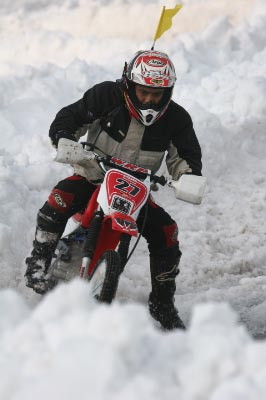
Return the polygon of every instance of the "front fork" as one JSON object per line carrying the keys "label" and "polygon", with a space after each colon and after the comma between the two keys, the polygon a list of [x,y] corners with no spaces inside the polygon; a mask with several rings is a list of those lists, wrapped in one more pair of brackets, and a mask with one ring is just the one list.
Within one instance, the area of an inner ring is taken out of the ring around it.
{"label": "front fork", "polygon": [[[104,216],[102,210],[96,212],[91,222],[84,244],[83,251],[82,262],[80,270],[80,277],[86,279],[89,274],[89,267],[94,255],[95,249],[96,249]],[[126,233],[122,233],[120,237],[118,249],[118,253],[120,257],[121,263],[121,272],[123,271],[125,266],[127,262],[130,242],[132,236]],[[104,239],[107,240],[107,238]]]}
{"label": "front fork", "polygon": [[90,263],[93,257],[94,251],[96,247],[101,227],[102,221],[104,216],[102,211],[97,211],[94,216],[88,229],[88,232],[86,238],[84,242],[82,261],[82,262],[80,270],[80,277],[86,279],[88,276],[88,271]]}
{"label": "front fork", "polygon": [[124,233],[121,236],[121,237],[118,249],[118,254],[120,255],[121,263],[121,272],[123,271],[126,264],[128,260],[129,244],[130,246],[131,235]]}

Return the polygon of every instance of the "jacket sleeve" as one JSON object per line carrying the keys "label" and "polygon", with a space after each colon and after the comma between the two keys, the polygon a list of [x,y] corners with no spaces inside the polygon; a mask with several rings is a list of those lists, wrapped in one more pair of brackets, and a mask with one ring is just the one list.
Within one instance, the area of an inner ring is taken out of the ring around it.
{"label": "jacket sleeve", "polygon": [[82,132],[84,129],[84,135],[86,130],[86,125],[93,121],[93,115],[90,110],[86,109],[84,97],[83,98],[74,103],[67,106],[63,108],[57,113],[55,118],[50,127],[49,136],[53,142],[58,132],[65,132],[70,135],[74,136],[77,139],[82,136]]}
{"label": "jacket sleeve", "polygon": [[168,149],[168,153],[166,157],[166,162],[169,172],[174,179],[179,179],[180,176],[185,173],[191,173],[195,175],[201,175],[202,166],[201,157],[202,159],[201,149],[194,130],[192,121],[190,115],[183,109],[183,114],[181,127],[178,130],[178,134],[173,135]]}
{"label": "jacket sleeve", "polygon": [[53,140],[58,132],[64,132],[74,136],[77,140],[86,133],[89,124],[90,124],[101,116],[105,114],[110,108],[115,106],[121,98],[121,94],[119,89],[115,82],[103,82],[96,85],[89,89],[80,100],[63,108],[57,113],[55,118],[50,127],[49,136],[53,143]]}

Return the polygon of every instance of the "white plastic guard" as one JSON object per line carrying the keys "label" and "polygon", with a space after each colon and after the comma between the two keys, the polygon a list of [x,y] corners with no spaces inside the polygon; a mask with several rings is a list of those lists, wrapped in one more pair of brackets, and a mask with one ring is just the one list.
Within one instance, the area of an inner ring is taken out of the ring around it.
{"label": "white plastic guard", "polygon": [[171,185],[174,189],[176,198],[193,204],[201,204],[204,193],[206,187],[207,181],[206,177],[198,176],[197,175],[183,174],[178,181],[171,181]]}
{"label": "white plastic guard", "polygon": [[62,163],[75,164],[77,164],[85,161],[90,160],[95,158],[93,153],[91,152],[85,151],[81,143],[78,143],[74,141],[64,138],[62,138],[59,140],[57,152],[55,159],[55,161]]}

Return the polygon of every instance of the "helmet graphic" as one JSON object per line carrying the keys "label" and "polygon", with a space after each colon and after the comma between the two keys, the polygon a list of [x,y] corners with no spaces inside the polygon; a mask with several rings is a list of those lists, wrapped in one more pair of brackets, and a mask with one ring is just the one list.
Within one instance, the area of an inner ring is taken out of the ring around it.
{"label": "helmet graphic", "polygon": [[[125,67],[123,75],[124,89],[125,87],[124,93],[127,106],[132,115],[146,126],[152,125],[154,123],[163,115],[167,108],[171,99],[174,85],[176,80],[175,70],[173,64],[167,54],[158,51],[148,50],[146,51],[138,51]],[[149,103],[147,104],[142,104],[138,99],[136,95],[135,86],[137,84],[152,88],[160,88],[164,89],[163,96],[158,104]]]}

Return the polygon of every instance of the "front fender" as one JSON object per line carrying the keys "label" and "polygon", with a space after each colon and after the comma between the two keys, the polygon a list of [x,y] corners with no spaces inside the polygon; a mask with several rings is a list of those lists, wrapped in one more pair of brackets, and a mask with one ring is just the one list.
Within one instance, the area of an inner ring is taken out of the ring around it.
{"label": "front fender", "polygon": [[138,234],[138,230],[136,222],[133,218],[128,215],[119,212],[115,212],[111,214],[106,216],[105,216],[104,220],[111,220],[111,225],[113,230],[119,231],[119,232],[128,234],[136,237]]}

